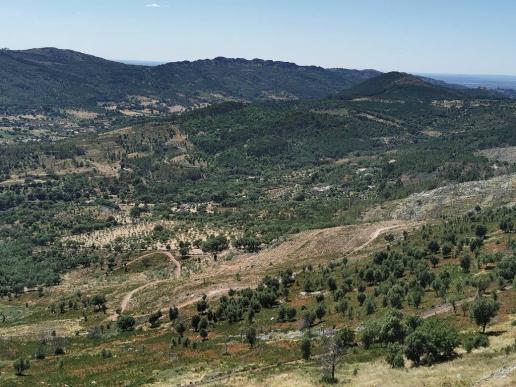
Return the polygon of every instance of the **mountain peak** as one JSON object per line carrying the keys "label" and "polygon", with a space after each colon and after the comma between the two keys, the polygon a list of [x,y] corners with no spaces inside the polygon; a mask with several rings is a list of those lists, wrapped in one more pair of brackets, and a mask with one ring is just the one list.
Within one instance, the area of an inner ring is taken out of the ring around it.
{"label": "mountain peak", "polygon": [[27,59],[36,62],[40,61],[64,64],[93,63],[116,63],[102,58],[91,55],[68,49],[61,49],[53,47],[43,47],[41,48],[35,48],[24,50],[4,50],[5,53],[17,59]]}

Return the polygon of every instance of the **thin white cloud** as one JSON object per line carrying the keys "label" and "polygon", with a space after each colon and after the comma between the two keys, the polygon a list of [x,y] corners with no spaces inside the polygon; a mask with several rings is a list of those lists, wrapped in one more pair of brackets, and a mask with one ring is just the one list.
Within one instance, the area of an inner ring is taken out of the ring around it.
{"label": "thin white cloud", "polygon": [[159,4],[155,3],[152,3],[144,5],[147,7],[155,8],[159,8],[160,6]]}

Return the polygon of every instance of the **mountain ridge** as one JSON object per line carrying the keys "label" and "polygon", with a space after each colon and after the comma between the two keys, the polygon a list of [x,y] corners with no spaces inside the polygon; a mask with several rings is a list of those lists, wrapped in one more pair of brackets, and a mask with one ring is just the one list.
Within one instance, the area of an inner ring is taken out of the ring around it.
{"label": "mountain ridge", "polygon": [[253,101],[271,99],[296,99],[319,98],[351,86],[381,73],[374,70],[327,69],[316,66],[299,66],[294,63],[268,60],[218,57],[212,59],[172,62],[156,66],[126,64],[71,50],[64,50],[51,47],[23,50],[0,50],[0,103],[8,105],[94,105],[100,101],[119,101],[130,95],[142,95],[166,100],[171,103],[189,106],[204,102],[210,103],[231,100]]}

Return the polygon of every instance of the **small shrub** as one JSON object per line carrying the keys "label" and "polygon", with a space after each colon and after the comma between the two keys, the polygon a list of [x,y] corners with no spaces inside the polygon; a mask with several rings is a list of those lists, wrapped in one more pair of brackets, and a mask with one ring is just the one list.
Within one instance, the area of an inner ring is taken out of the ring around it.
{"label": "small shrub", "polygon": [[112,357],[112,353],[111,350],[103,348],[101,352],[101,358],[103,359],[107,359]]}
{"label": "small shrub", "polygon": [[386,360],[389,365],[393,368],[404,368],[404,359],[402,346],[397,343],[393,343],[395,344],[390,344],[387,349]]}
{"label": "small shrub", "polygon": [[29,360],[21,358],[13,362],[13,367],[15,371],[16,375],[20,376],[24,374],[24,372],[30,368],[30,364]]}
{"label": "small shrub", "polygon": [[321,380],[323,383],[328,384],[334,384],[338,383],[338,379],[333,377],[330,372],[325,372],[322,377]]}
{"label": "small shrub", "polygon": [[287,317],[289,321],[293,321],[295,318],[297,314],[297,311],[295,307],[288,307],[287,310]]}
{"label": "small shrub", "polygon": [[302,355],[302,358],[305,360],[309,360],[311,355],[311,343],[308,337],[305,337],[301,342],[300,346]]}
{"label": "small shrub", "polygon": [[159,309],[158,311],[153,313],[150,315],[148,320],[152,329],[153,328],[159,327],[160,323],[160,320],[162,316],[162,313]]}
{"label": "small shrub", "polygon": [[487,335],[478,333],[476,334],[467,336],[463,341],[463,346],[465,350],[469,353],[474,349],[476,349],[480,347],[484,347],[484,348],[489,346],[489,339]]}
{"label": "small shrub", "polygon": [[34,353],[34,358],[40,360],[46,359],[45,358],[45,349],[44,344],[40,343],[37,347]]}
{"label": "small shrub", "polygon": [[131,316],[127,316],[123,315],[118,318],[117,323],[118,328],[122,331],[128,331],[133,330],[136,323],[135,319]]}
{"label": "small shrub", "polygon": [[200,329],[199,333],[202,339],[205,340],[207,339],[208,335],[208,331],[206,329],[202,328],[203,329]]}

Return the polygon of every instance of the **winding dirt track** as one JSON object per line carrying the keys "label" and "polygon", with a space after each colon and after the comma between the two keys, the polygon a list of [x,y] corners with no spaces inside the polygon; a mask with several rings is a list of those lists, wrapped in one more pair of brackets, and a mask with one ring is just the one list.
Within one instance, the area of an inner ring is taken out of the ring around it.
{"label": "winding dirt track", "polygon": [[[337,253],[341,256],[349,257],[363,250],[371,244],[381,235],[389,231],[400,230],[414,227],[414,223],[399,221],[392,221],[373,224],[366,224],[350,226],[343,226],[319,230],[308,231],[293,236],[288,240],[279,245],[254,254],[244,254],[233,260],[229,261],[220,260],[214,263],[205,271],[190,277],[188,281],[180,283],[175,287],[172,295],[177,301],[176,306],[181,309],[197,302],[204,293],[210,298],[226,293],[231,289],[237,290],[257,285],[265,272],[278,264],[287,265],[293,269],[300,269],[300,261],[316,263],[328,255]],[[150,282],[130,291],[123,297],[120,307],[121,312],[125,311],[135,294],[149,287],[169,281],[169,279]],[[169,251],[158,251],[136,258],[134,262],[152,254],[161,253],[167,255],[176,266],[176,278],[181,277],[181,266]],[[237,281],[234,277],[237,273],[241,274],[241,280]],[[109,318],[114,321],[119,316],[115,313]]]}
{"label": "winding dirt track", "polygon": [[346,254],[346,256],[351,255],[363,249],[375,241],[379,236],[388,231],[395,230],[403,227],[405,225],[397,224],[395,225],[394,225],[382,227],[374,231],[366,242]]}
{"label": "winding dirt track", "polygon": [[[319,230],[313,230],[295,235],[279,245],[254,254],[244,254],[233,260],[215,262],[209,271],[191,278],[187,287],[176,289],[180,296],[177,306],[180,309],[198,302],[202,294],[206,294],[210,298],[226,293],[231,289],[236,290],[256,286],[268,269],[279,264],[287,264],[293,269],[300,269],[300,262],[304,261],[316,263],[320,257],[337,252],[342,256],[349,257],[363,250],[374,242],[378,237],[387,232],[415,227],[415,223],[398,222],[385,222],[377,224],[366,224],[359,226],[343,226]],[[239,283],[234,278],[237,273],[241,274],[242,279]],[[194,294],[190,292],[195,287],[200,286]],[[182,297],[186,292],[190,294],[186,297]],[[349,234],[345,233],[349,230],[353,231]],[[206,284],[200,283],[206,280]]]}
{"label": "winding dirt track", "polygon": [[[126,294],[122,300],[120,307],[120,313],[122,313],[126,310],[129,303],[134,295],[144,289],[169,280],[167,279],[163,279],[150,282],[146,284],[136,288]],[[145,254],[137,258],[130,263],[131,264],[146,257],[157,254],[162,254],[168,257],[171,262],[175,265],[175,276],[178,280],[181,276],[182,269],[181,264],[170,252],[166,251],[156,251],[149,253]],[[118,317],[118,313],[116,312],[110,316],[110,320],[116,320]]]}
{"label": "winding dirt track", "polygon": [[168,257],[171,262],[175,265],[175,275],[176,279],[179,279],[181,275],[182,269],[181,263],[177,260],[175,258],[171,252],[163,250],[158,250],[160,251],[156,251],[145,254],[135,259],[128,263],[128,265],[131,265],[138,261],[150,256],[157,254],[162,254]]}

